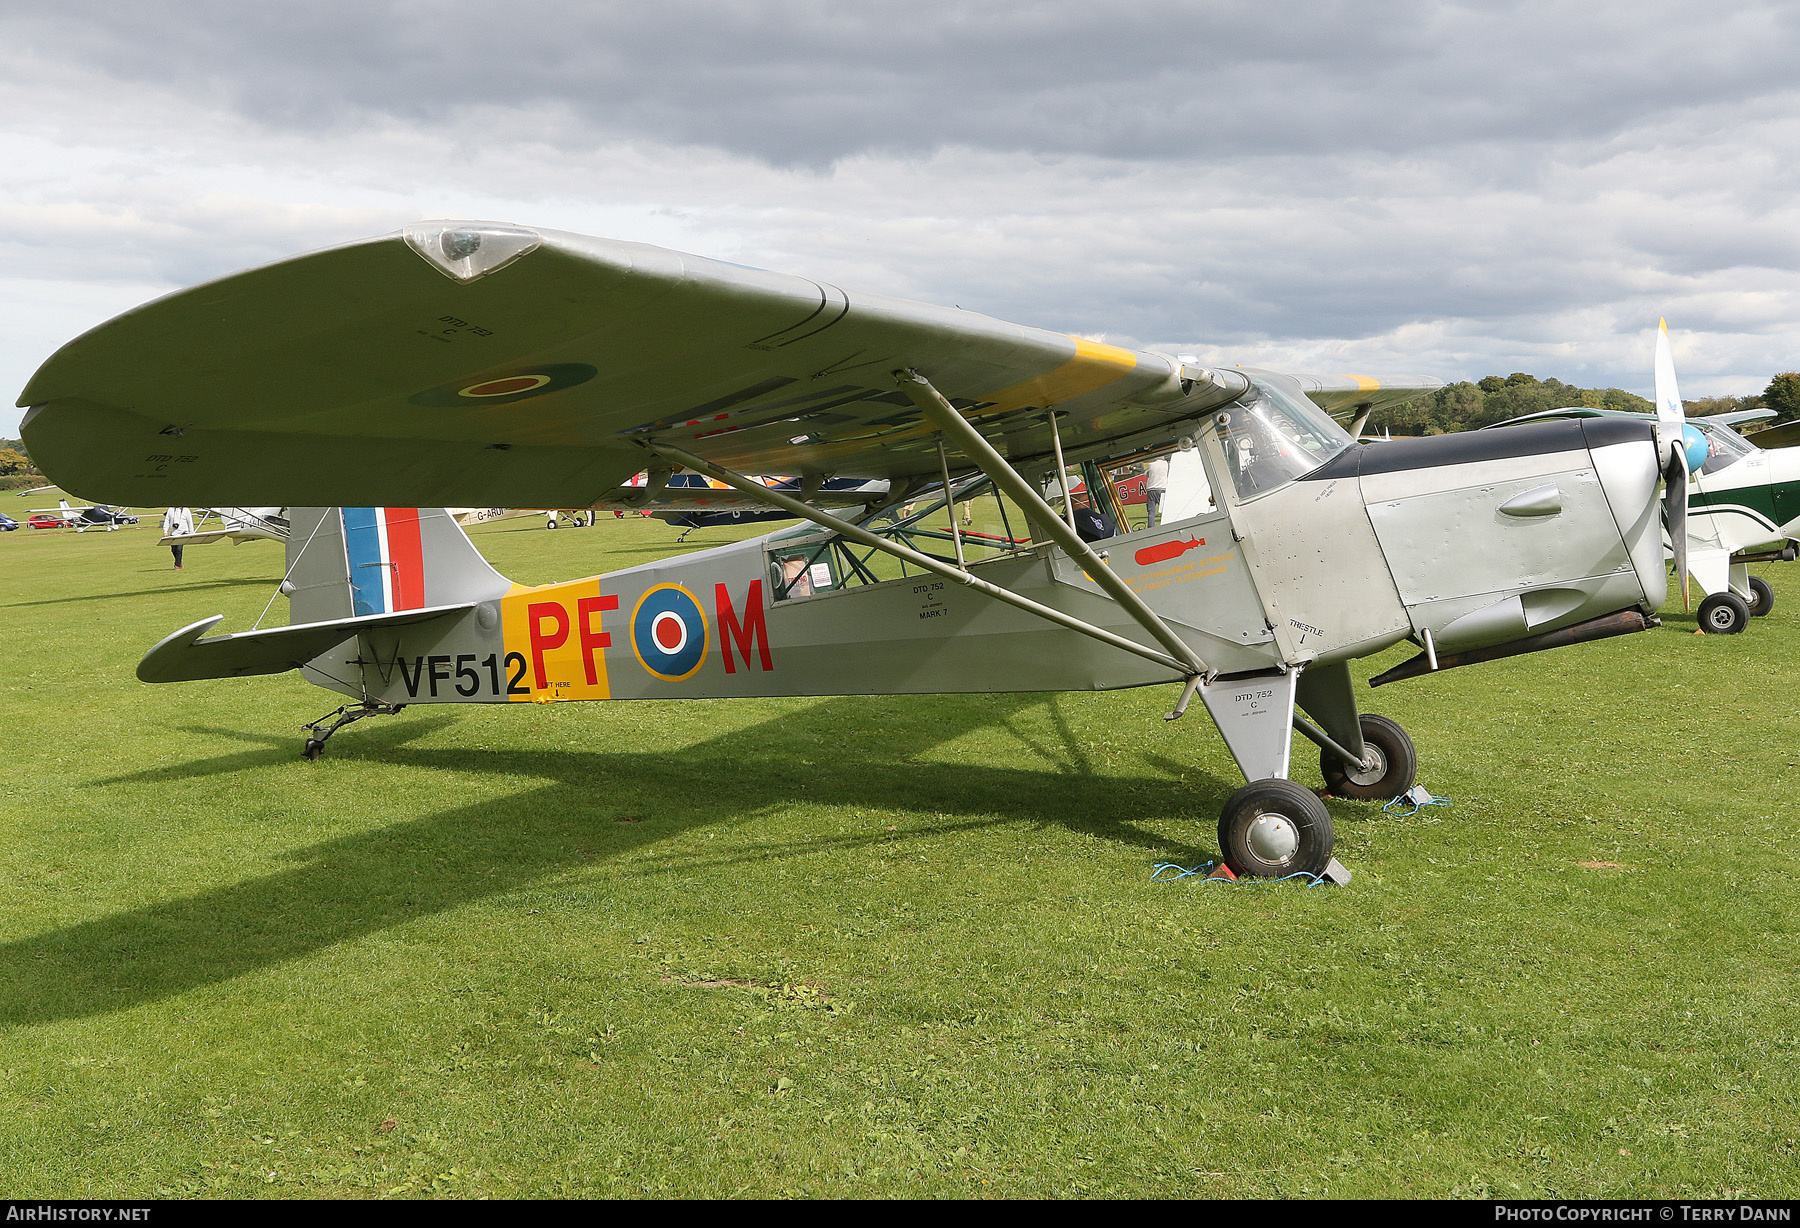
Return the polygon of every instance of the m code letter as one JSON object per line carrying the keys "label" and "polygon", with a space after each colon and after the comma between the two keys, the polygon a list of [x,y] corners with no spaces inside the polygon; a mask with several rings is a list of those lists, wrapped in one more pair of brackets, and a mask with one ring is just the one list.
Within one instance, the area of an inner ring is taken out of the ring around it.
{"label": "m code letter", "polygon": [[743,620],[740,624],[726,585],[721,583],[715,585],[715,622],[718,627],[724,666],[727,673],[735,673],[736,667],[732,651],[734,643],[746,666],[750,664],[752,644],[758,649],[761,670],[772,671],[771,653],[765,625],[762,580],[758,578],[752,581],[747,593]]}

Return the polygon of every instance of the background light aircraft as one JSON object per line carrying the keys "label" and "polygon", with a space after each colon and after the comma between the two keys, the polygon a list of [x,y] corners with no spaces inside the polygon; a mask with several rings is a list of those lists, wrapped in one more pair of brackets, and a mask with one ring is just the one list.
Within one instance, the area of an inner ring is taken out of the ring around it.
{"label": "background light aircraft", "polygon": [[285,541],[288,533],[287,509],[283,507],[196,507],[195,532],[188,534],[166,535],[160,540],[163,545],[197,545],[228,539],[234,544],[259,540]]}
{"label": "background light aircraft", "polygon": [[[1361,446],[1325,412],[1406,399],[1438,382],[1226,369],[650,247],[496,223],[432,223],[253,270],[145,305],[76,339],[48,361],[25,389],[23,433],[37,462],[66,486],[122,499],[214,503],[253,492],[290,501],[289,626],[215,635],[216,616],[179,630],[148,651],[138,676],[159,682],[299,670],[350,702],[313,726],[309,755],[345,723],[415,703],[1093,689],[1175,683],[1174,720],[1199,696],[1248,782],[1225,802],[1218,825],[1223,857],[1238,872],[1270,876],[1331,866],[1332,821],[1317,795],[1288,779],[1294,730],[1318,745],[1327,786],[1344,797],[1391,798],[1411,785],[1417,756],[1399,724],[1358,710],[1348,662],[1411,638],[1422,651],[1373,683],[1644,629],[1666,594],[1656,491],[1665,471],[1670,517],[1685,514],[1685,469],[1678,423],[1595,419]],[[568,583],[523,590],[487,566],[439,503],[588,507],[631,496],[634,474],[688,469],[808,523],[760,538]],[[1078,471],[1094,492],[1112,469],[1191,445],[1215,501],[1205,512],[1089,545],[1041,492]],[[1002,527],[985,542],[951,523],[930,551],[907,545],[900,507],[936,486],[938,499],[992,498]],[[890,483],[881,505],[843,518],[820,504],[832,478]],[[800,475],[799,492],[771,489],[751,473]]]}
{"label": "background light aircraft", "polygon": [[[635,475],[623,485],[628,492],[623,497],[607,499],[594,505],[595,512],[638,512],[690,531],[699,528],[792,519],[787,512],[770,511],[766,505],[748,498],[725,483],[690,472],[646,472]],[[759,476],[755,480],[767,487],[806,497],[814,505],[866,510],[884,500],[890,489],[886,481],[830,478],[810,490],[804,477]],[[686,540],[686,530],[676,540]]]}
{"label": "background light aircraft", "polygon": [[[224,540],[237,544],[247,541],[267,540],[286,542],[289,532],[288,507],[224,507],[194,509],[198,516],[195,533],[162,537],[161,545],[195,545]],[[457,522],[465,526],[536,514],[528,509],[488,508],[451,508],[447,510]]]}
{"label": "background light aircraft", "polygon": [[[1800,449],[1759,449],[1732,427],[1738,423],[1774,415],[1772,410],[1756,410],[1687,419],[1682,411],[1666,323],[1661,323],[1657,338],[1656,378],[1659,412],[1681,414],[1689,467],[1686,560],[1694,585],[1707,595],[1699,604],[1699,624],[1711,633],[1741,633],[1751,617],[1769,613],[1775,598],[1770,584],[1747,571],[1752,562],[1795,557],[1794,538],[1800,537]],[[1602,409],[1562,408],[1524,417],[1484,429],[1510,428],[1519,423],[1587,417],[1654,419],[1654,415]]]}
{"label": "background light aircraft", "polygon": [[28,524],[34,528],[74,528],[78,533],[91,529],[101,529],[107,531],[139,524],[141,519],[116,508],[104,505],[71,506],[66,499],[60,499],[56,508],[28,509]]}

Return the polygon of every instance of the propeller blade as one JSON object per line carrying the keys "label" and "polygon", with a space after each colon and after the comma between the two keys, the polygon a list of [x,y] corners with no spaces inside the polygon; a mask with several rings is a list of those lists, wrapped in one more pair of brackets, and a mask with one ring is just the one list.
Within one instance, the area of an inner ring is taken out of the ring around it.
{"label": "propeller blade", "polygon": [[1683,597],[1684,611],[1692,609],[1687,562],[1687,516],[1688,446],[1684,408],[1678,389],[1666,320],[1659,320],[1654,372],[1658,420],[1656,428],[1657,447],[1665,481],[1664,512],[1676,573]]}
{"label": "propeller blade", "polygon": [[1655,360],[1655,392],[1660,427],[1672,426],[1678,431],[1685,423],[1685,413],[1678,389],[1669,335],[1665,320],[1660,320]]}
{"label": "propeller blade", "polygon": [[1664,474],[1665,487],[1664,514],[1673,556],[1674,567],[1683,598],[1684,612],[1691,609],[1689,578],[1687,563],[1687,470],[1685,453],[1678,445],[1667,458]]}

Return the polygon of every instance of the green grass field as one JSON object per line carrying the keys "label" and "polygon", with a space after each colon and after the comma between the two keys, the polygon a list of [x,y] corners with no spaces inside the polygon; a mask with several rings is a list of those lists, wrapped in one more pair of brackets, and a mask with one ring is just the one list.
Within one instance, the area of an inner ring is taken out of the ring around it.
{"label": "green grass field", "polygon": [[[141,651],[173,629],[215,612],[246,629],[268,601],[282,564],[272,544],[194,546],[176,573],[149,519],[135,531],[0,536],[0,723],[6,747],[0,782],[0,1195],[11,1197],[266,1196],[1800,1196],[1800,932],[1791,795],[1800,772],[1789,681],[1800,638],[1800,566],[1768,565],[1778,608],[1740,637],[1694,637],[1691,615],[1650,633],[1403,682],[1366,697],[1414,733],[1425,786],[1455,803],[1398,820],[1371,804],[1331,802],[1348,889],[1151,883],[1154,863],[1214,857],[1217,807],[1241,781],[1201,709],[1167,725],[1173,688],[1106,694],[420,708],[346,729],[318,763],[300,759],[301,726],[338,703],[292,676],[150,688],[132,676]],[[543,531],[534,520],[485,525],[474,537],[499,568],[528,584],[590,573],[666,553],[675,532],[653,520],[607,521],[592,530]],[[1301,743],[1296,778],[1317,785],[1316,757]],[[688,549],[747,532],[693,534]]]}

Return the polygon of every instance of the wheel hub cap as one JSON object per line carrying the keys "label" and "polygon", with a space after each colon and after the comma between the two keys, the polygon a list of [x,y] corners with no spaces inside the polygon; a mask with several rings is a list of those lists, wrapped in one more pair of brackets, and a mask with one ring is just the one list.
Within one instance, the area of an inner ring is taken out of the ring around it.
{"label": "wheel hub cap", "polygon": [[1286,861],[1297,851],[1300,841],[1298,829],[1292,820],[1285,816],[1276,814],[1260,814],[1251,821],[1246,836],[1246,842],[1251,852],[1265,863],[1278,864]]}
{"label": "wheel hub cap", "polygon": [[1357,768],[1347,769],[1346,776],[1353,783],[1363,786],[1374,784],[1385,776],[1388,770],[1388,762],[1384,753],[1375,744],[1366,744],[1367,752],[1361,766]]}

